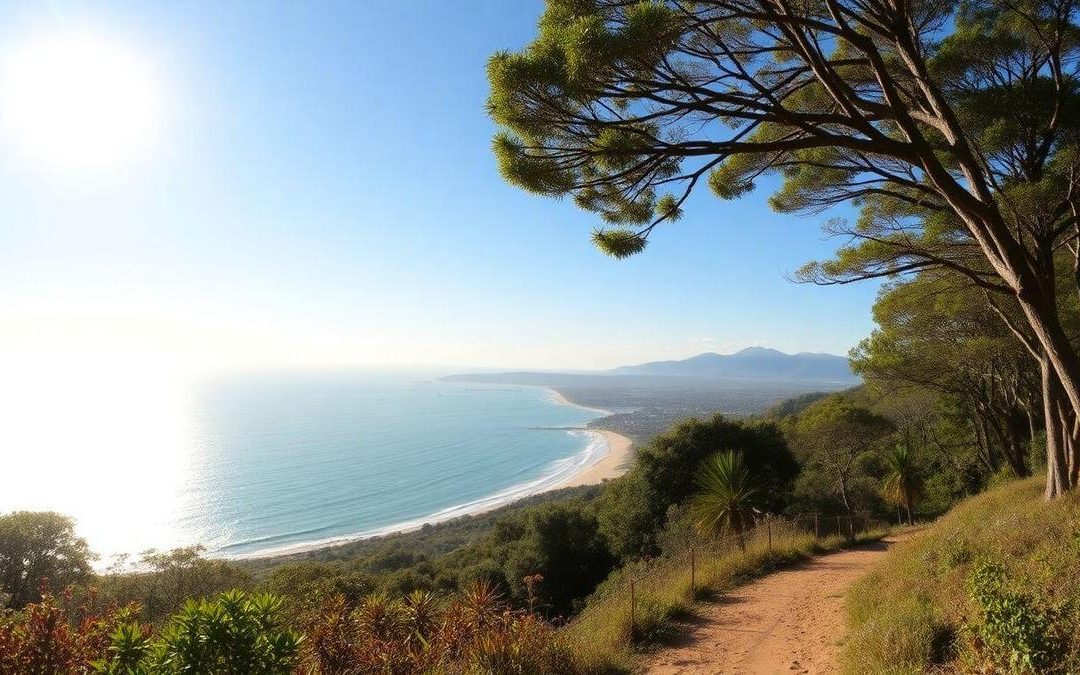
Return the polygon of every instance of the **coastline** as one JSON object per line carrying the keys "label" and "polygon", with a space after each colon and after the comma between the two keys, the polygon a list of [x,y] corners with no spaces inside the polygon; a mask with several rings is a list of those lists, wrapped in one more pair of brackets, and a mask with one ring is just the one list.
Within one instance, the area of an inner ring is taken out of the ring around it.
{"label": "coastline", "polygon": [[[633,442],[628,438],[611,430],[583,428],[567,429],[569,433],[586,435],[591,439],[582,451],[557,463],[553,471],[534,480],[513,486],[467,503],[452,506],[432,514],[363,532],[314,541],[283,545],[255,551],[238,553],[216,552],[213,556],[229,560],[253,560],[290,557],[343,545],[357,541],[416,531],[427,525],[433,525],[468,516],[479,515],[511,504],[524,498],[560,489],[598,484],[619,477],[628,470],[633,456]],[[606,416],[614,414],[607,410],[581,405],[569,400],[560,392],[549,387],[538,387],[547,392],[553,403],[580,408]]]}
{"label": "coastline", "polygon": [[619,477],[629,470],[633,456],[633,444],[630,439],[620,434],[606,430],[594,430],[605,438],[608,449],[607,453],[596,462],[585,468],[574,476],[559,484],[554,489],[600,484],[606,481]]}
{"label": "coastline", "polygon": [[[613,431],[601,429],[587,429],[588,432],[598,434],[604,438],[607,448],[605,454],[594,462],[582,467],[580,471],[557,485],[554,489],[600,484],[620,476],[628,470],[632,460],[633,442],[628,438]],[[581,405],[570,400],[561,392],[555,389],[545,387],[556,403],[580,408],[608,416],[615,414],[608,410]]]}

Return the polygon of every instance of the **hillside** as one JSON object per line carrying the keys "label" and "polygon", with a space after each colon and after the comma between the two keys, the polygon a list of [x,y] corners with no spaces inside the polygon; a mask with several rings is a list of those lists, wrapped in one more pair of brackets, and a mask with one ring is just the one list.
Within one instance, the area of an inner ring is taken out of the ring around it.
{"label": "hillside", "polygon": [[852,629],[845,651],[846,671],[853,673],[878,672],[1076,672],[1080,665],[1080,646],[1074,638],[1080,628],[1080,580],[1074,571],[1080,566],[1080,542],[1077,525],[1080,514],[1080,496],[1072,493],[1047,505],[1042,498],[1044,480],[1034,478],[1012,482],[966,500],[911,541],[901,544],[855,585],[847,598]]}

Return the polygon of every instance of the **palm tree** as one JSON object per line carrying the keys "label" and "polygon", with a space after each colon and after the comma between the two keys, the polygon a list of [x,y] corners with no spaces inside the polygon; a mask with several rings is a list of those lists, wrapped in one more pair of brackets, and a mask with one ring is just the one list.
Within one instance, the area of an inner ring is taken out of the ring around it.
{"label": "palm tree", "polygon": [[736,537],[741,548],[745,550],[744,532],[753,519],[759,489],[753,484],[750,474],[743,461],[741,454],[729,451],[714,454],[702,461],[696,481],[698,491],[691,499],[691,510],[696,529],[705,536],[731,531]]}
{"label": "palm tree", "polygon": [[905,444],[897,444],[894,448],[886,453],[885,460],[887,467],[887,472],[882,483],[882,489],[885,497],[906,510],[908,523],[913,524],[913,508],[916,501],[922,497],[924,487],[914,455]]}

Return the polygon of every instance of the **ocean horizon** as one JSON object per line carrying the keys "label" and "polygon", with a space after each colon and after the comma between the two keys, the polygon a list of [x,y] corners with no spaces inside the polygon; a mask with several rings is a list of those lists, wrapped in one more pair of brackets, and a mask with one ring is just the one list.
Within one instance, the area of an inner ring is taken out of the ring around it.
{"label": "ocean horizon", "polygon": [[[76,518],[77,530],[105,564],[118,555],[201,544],[210,557],[236,558],[283,554],[404,530],[487,510],[555,487],[602,459],[608,449],[603,434],[583,428],[606,412],[571,404],[553,391],[537,387],[444,382],[435,375],[344,370],[230,375],[189,382],[164,397],[137,385],[111,387],[90,406],[102,417],[82,440],[98,454],[92,462],[78,455],[65,462],[47,461],[48,446],[28,456],[42,458],[41,473],[56,473],[67,487],[60,499],[50,499],[50,491],[17,489],[0,498],[0,511],[27,509],[59,511]],[[155,484],[133,503],[98,498],[129,486]],[[170,423],[139,425],[136,419],[125,420],[124,409],[135,410],[140,418]],[[141,426],[140,434],[121,433],[123,424]]]}

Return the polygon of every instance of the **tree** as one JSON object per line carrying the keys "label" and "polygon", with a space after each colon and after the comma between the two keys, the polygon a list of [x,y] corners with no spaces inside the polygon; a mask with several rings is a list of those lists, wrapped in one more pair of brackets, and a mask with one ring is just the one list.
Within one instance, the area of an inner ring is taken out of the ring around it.
{"label": "tree", "polygon": [[743,461],[742,455],[728,451],[714,454],[702,462],[696,482],[698,490],[691,500],[691,510],[696,528],[702,535],[713,536],[727,531],[734,534],[741,548],[745,550],[744,532],[753,521],[757,509],[758,491]]}
{"label": "tree", "polygon": [[881,440],[893,430],[893,425],[888,419],[864,407],[853,405],[841,395],[833,395],[809,407],[797,420],[793,430],[796,446],[800,451],[804,465],[820,470],[829,477],[846,513],[850,516],[854,514],[854,502],[852,493],[853,481],[859,459],[872,450]]}
{"label": "tree", "polygon": [[41,587],[44,581],[48,589],[57,592],[69,585],[84,581],[91,573],[90,563],[91,555],[85,540],[75,535],[74,522],[71,518],[52,512],[17,511],[0,516],[0,607],[4,604],[5,595],[7,606],[17,608],[42,600]]}
{"label": "tree", "polygon": [[138,602],[144,621],[158,623],[181,608],[189,599],[212,597],[229,590],[251,588],[251,577],[247,572],[224,560],[213,560],[202,557],[203,546],[189,546],[162,552],[153,549],[143,552],[131,569],[125,569],[126,557],[121,555],[110,568],[109,573],[99,578],[96,582],[102,594],[121,603]]}
{"label": "tree", "polygon": [[835,261],[806,267],[803,278],[828,283],[900,275],[926,269],[952,269],[992,296],[1011,301],[1073,412],[1080,411],[1080,358],[1060,320],[1056,250],[1080,250],[1080,167],[1077,8],[1071,0],[999,0],[886,2],[882,0],[827,0],[812,5],[789,0],[723,0],[631,2],[624,0],[548,0],[536,40],[520,53],[498,52],[488,64],[490,116],[503,128],[493,142],[501,173],[509,182],[535,193],[555,197],[571,195],[579,207],[599,213],[610,229],[594,231],[595,242],[618,258],[641,252],[658,224],[679,219],[688,196],[704,181],[719,198],[734,199],[749,193],[762,174],[780,174],[785,182],[770,202],[780,211],[815,213],[844,202],[862,209],[856,225],[836,227],[858,241],[841,249]]}
{"label": "tree", "polygon": [[882,488],[886,498],[905,509],[909,525],[913,523],[913,510],[915,502],[923,495],[923,485],[918,465],[913,454],[905,444],[898,444],[885,453],[885,461],[887,468],[887,472],[882,481]]}
{"label": "tree", "polygon": [[[504,570],[510,589],[519,605],[531,604],[534,599],[540,600],[537,608],[556,616],[569,616],[574,608],[574,602],[587,596],[614,568],[614,560],[600,532],[595,514],[581,504],[571,502],[543,505],[529,510],[507,544],[500,553],[505,556]],[[543,580],[535,589],[535,595],[525,578],[540,575]]]}
{"label": "tree", "polygon": [[924,272],[913,278],[884,286],[874,306],[874,318],[879,327],[851,353],[852,368],[868,382],[894,393],[905,388],[924,388],[951,399],[964,410],[973,428],[975,444],[981,448],[989,469],[995,472],[1003,459],[1018,477],[1030,475],[1027,459],[1030,444],[1043,422],[1038,366],[1026,348],[1001,322],[987,312],[984,298],[956,275]]}
{"label": "tree", "polygon": [[707,420],[690,419],[680,422],[638,450],[634,465],[631,470],[602,493],[598,503],[598,514],[601,530],[615,554],[625,559],[657,554],[660,549],[656,536],[663,530],[670,506],[687,503],[695,491],[695,483],[702,461],[717,452],[730,451],[740,455],[746,468],[761,491],[761,508],[778,512],[783,506],[799,467],[781,432],[774,424],[732,421],[718,414]]}

